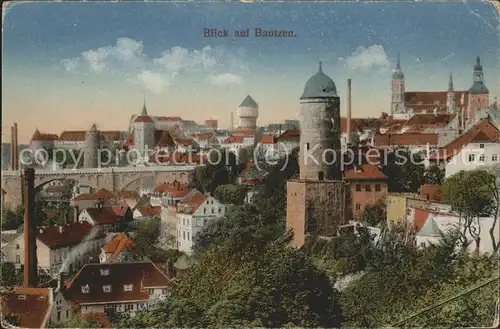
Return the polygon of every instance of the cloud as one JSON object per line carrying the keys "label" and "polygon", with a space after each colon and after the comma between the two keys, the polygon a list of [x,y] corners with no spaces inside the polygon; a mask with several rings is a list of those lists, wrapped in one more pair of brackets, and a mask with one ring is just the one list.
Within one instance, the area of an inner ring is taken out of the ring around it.
{"label": "cloud", "polygon": [[71,72],[75,70],[77,67],[79,60],[78,58],[74,59],[63,59],[61,62],[67,72]]}
{"label": "cloud", "polygon": [[146,88],[156,93],[160,93],[169,85],[169,81],[165,75],[160,74],[149,71],[143,71],[137,76],[136,81]]}
{"label": "cloud", "polygon": [[[144,52],[143,42],[127,38],[119,38],[114,45],[91,49],[81,53],[79,57],[72,59],[65,59],[61,62],[67,72],[73,71],[77,65],[90,71],[99,74],[106,72],[115,77],[146,88],[155,92],[160,92],[176,79],[186,76],[190,79],[204,80],[214,85],[221,86],[242,83],[241,75],[249,71],[247,63],[243,60],[246,52],[242,49],[228,49],[224,47],[213,47],[207,46],[200,49],[189,49],[177,46],[164,50],[158,58],[150,58]],[[234,74],[224,73],[229,71]]]}
{"label": "cloud", "polygon": [[351,55],[344,59],[347,67],[353,70],[358,70],[363,71],[377,69],[386,69],[390,67],[390,63],[387,54],[384,49],[382,45],[373,45],[366,48],[361,46],[356,49]]}
{"label": "cloud", "polygon": [[209,77],[208,81],[209,81],[210,84],[217,86],[225,86],[232,85],[236,84],[236,85],[240,84],[244,81],[243,80],[240,76],[228,73],[223,73],[225,74],[221,74]]}

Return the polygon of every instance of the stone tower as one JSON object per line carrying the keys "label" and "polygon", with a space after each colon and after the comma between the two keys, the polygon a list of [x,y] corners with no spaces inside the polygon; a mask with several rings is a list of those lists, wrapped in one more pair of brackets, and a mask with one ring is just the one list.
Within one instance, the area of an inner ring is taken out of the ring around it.
{"label": "stone tower", "polygon": [[405,78],[403,73],[401,69],[400,60],[400,56],[398,52],[397,59],[396,68],[392,75],[392,86],[391,91],[392,89],[391,106],[391,112],[392,116],[405,113],[404,95],[405,91]]}
{"label": "stone tower", "polygon": [[347,218],[346,214],[348,195],[347,185],[342,181],[342,175],[339,157],[341,153],[340,134],[340,102],[334,82],[322,71],[321,62],[318,72],[310,78],[307,82],[300,100],[301,105],[300,114],[300,149],[299,153],[300,179],[287,181],[287,217],[286,222],[287,230],[293,231],[293,246],[300,247],[304,244],[307,236],[335,236],[337,226],[346,222]]}
{"label": "stone tower", "polygon": [[146,156],[146,150],[152,150],[155,145],[155,126],[154,122],[147,112],[146,101],[144,100],[142,111],[140,116],[137,116],[132,124],[132,129],[134,132],[134,144],[135,148],[142,154],[140,155]]}
{"label": "stone tower", "polygon": [[473,83],[471,87],[468,91],[469,95],[468,114],[467,123],[469,126],[474,124],[476,121],[476,115],[478,111],[482,109],[486,109],[489,105],[489,91],[484,83],[483,76],[483,68],[480,62],[480,58],[479,55],[476,59],[476,63],[474,67],[473,76]]}
{"label": "stone tower", "polygon": [[248,94],[246,97],[238,107],[237,110],[237,115],[239,119],[239,127],[244,128],[257,129],[256,121],[257,122],[259,106],[258,105],[253,98]]}
{"label": "stone tower", "polygon": [[447,99],[446,104],[448,114],[449,113],[455,113],[456,109],[455,90],[454,92],[453,82],[452,73],[450,73],[449,80],[447,95]]}
{"label": "stone tower", "polygon": [[86,143],[84,151],[84,168],[97,168],[99,164],[98,163],[98,154],[100,146],[100,132],[97,128],[95,124],[93,124],[87,133],[86,138]]}
{"label": "stone tower", "polygon": [[318,72],[307,81],[304,91],[300,99],[301,106],[299,116],[301,130],[300,141],[300,155],[299,153],[300,175],[300,179],[325,180],[330,180],[341,179],[340,163],[339,159],[340,153],[340,100],[334,83],[323,71],[320,63]]}

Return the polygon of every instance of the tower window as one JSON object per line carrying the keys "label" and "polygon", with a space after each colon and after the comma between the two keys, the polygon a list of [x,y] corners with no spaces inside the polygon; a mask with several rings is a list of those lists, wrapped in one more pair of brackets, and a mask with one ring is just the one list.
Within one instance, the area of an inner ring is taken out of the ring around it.
{"label": "tower window", "polygon": [[484,144],[480,144],[480,148],[483,149],[484,148]]}
{"label": "tower window", "polygon": [[309,150],[310,146],[309,142],[308,144],[307,142],[305,145],[306,150]]}
{"label": "tower window", "polygon": [[324,172],[320,171],[322,172],[318,172],[318,179],[320,180],[324,180]]}

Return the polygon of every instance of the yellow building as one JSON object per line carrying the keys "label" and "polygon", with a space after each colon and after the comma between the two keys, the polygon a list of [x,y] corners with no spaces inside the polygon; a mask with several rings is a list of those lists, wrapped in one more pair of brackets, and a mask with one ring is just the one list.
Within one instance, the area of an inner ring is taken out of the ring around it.
{"label": "yellow building", "polygon": [[387,196],[387,222],[390,226],[390,224],[399,223],[403,223],[405,217],[407,205],[407,198],[416,198],[417,196],[412,193],[389,193]]}

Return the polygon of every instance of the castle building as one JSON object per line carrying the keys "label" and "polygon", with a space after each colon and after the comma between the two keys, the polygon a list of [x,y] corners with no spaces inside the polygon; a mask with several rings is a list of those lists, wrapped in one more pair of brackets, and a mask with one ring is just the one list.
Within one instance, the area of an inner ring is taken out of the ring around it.
{"label": "castle building", "polygon": [[475,64],[473,74],[473,86],[467,90],[455,90],[451,73],[449,77],[448,88],[446,91],[406,91],[405,86],[405,76],[402,70],[399,55],[398,53],[396,68],[392,76],[392,84],[391,113],[394,120],[409,120],[413,115],[420,114],[429,114],[431,113],[457,115],[461,128],[464,129],[473,125],[478,121],[477,112],[488,107],[489,92],[484,83],[483,76],[483,69],[478,56]]}
{"label": "castle building", "polygon": [[347,209],[348,191],[346,183],[342,181],[342,174],[340,166],[340,101],[334,81],[324,73],[320,64],[318,72],[307,81],[301,98],[300,121],[301,132],[300,137],[299,154],[300,176],[298,180],[291,180],[287,182],[287,217],[286,222],[287,230],[293,231],[293,237],[292,246],[301,247],[305,242],[306,236],[332,236],[336,234],[337,226],[347,222]]}

